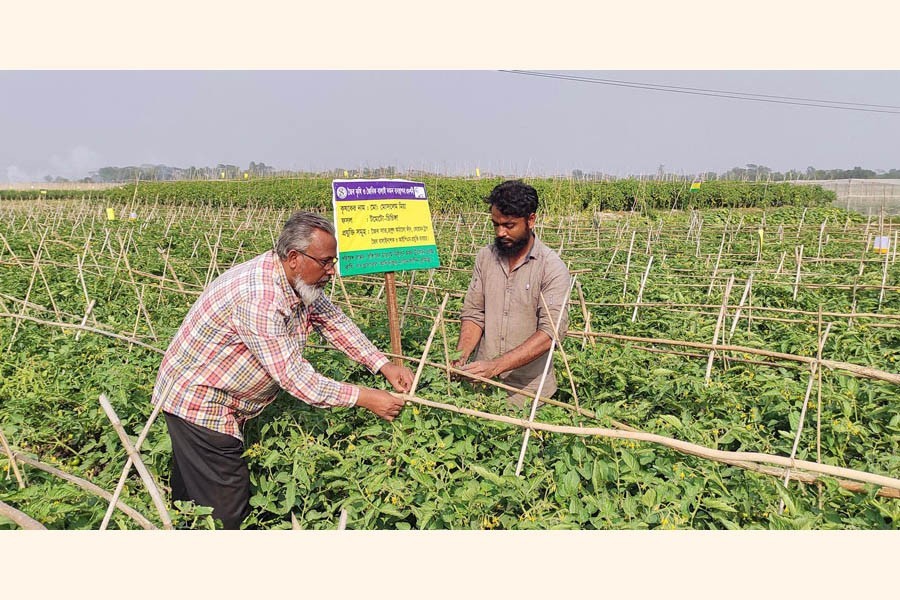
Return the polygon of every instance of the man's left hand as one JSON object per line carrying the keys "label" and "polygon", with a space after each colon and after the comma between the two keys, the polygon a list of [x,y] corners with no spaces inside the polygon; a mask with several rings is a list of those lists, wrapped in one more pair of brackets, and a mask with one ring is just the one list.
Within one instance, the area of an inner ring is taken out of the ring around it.
{"label": "man's left hand", "polygon": [[390,362],[383,366],[380,371],[384,376],[392,385],[397,392],[404,393],[409,391],[413,381],[413,373],[409,368],[399,366]]}
{"label": "man's left hand", "polygon": [[497,360],[482,360],[480,361],[474,361],[460,367],[460,370],[488,379],[492,378],[502,372],[501,368]]}

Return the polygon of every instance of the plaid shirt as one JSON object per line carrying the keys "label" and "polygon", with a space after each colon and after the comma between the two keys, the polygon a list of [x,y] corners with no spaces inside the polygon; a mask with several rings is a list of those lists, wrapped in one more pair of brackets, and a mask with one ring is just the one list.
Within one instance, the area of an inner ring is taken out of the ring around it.
{"label": "plaid shirt", "polygon": [[301,302],[290,286],[280,261],[274,251],[269,251],[227,271],[210,284],[190,310],[165,353],[153,392],[154,405],[162,397],[162,410],[198,425],[241,439],[241,427],[246,420],[257,415],[274,400],[279,388],[316,407],[354,406],[358,398],[359,388],[318,375],[302,354],[312,328],[333,345],[375,373],[389,361],[365,336],[324,294],[308,308]]}

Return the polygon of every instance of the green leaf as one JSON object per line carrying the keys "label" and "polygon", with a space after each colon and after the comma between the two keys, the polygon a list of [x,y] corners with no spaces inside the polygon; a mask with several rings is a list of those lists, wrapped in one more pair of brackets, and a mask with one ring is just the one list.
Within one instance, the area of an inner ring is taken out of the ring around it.
{"label": "green leaf", "polygon": [[491,482],[497,485],[502,485],[503,481],[501,477],[481,466],[472,464],[467,467],[472,471]]}
{"label": "green leaf", "polygon": [[725,512],[734,513],[738,511],[734,508],[722,501],[714,498],[708,497],[704,497],[701,501],[702,505],[708,508],[718,510]]}
{"label": "green leaf", "polygon": [[672,415],[660,415],[659,418],[667,423],[672,426],[679,430],[683,429],[683,425],[681,421],[676,417]]}

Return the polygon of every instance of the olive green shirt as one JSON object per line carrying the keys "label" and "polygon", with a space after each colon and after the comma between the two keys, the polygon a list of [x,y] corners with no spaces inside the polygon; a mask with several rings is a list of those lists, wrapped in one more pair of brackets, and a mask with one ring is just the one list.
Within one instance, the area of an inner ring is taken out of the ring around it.
{"label": "olive green shirt", "polygon": [[[493,245],[482,248],[477,254],[472,277],[459,318],[474,322],[482,328],[483,335],[475,351],[473,360],[491,360],[517,347],[538,330],[545,332],[552,339],[554,325],[567,301],[571,277],[568,270],[557,254],[546,246],[535,236],[533,245],[526,259],[510,272],[507,259],[500,256]],[[537,391],[547,358],[546,351],[527,365],[499,374],[499,379],[508,385],[533,392]],[[552,364],[540,395],[550,397],[557,388]],[[563,338],[568,325],[567,311],[563,315],[558,332],[559,339]],[[541,301],[542,292],[550,312],[545,310]]]}

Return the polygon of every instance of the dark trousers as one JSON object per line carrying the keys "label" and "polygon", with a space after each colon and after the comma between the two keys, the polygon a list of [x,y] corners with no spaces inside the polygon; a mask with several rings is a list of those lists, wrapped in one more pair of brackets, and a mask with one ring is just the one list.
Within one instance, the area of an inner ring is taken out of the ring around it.
{"label": "dark trousers", "polygon": [[174,415],[163,412],[172,444],[172,468],[170,481],[173,500],[192,501],[196,504],[213,508],[213,517],[221,520],[225,529],[238,529],[249,512],[250,485],[248,468],[242,457],[243,443],[237,438],[196,425]]}

